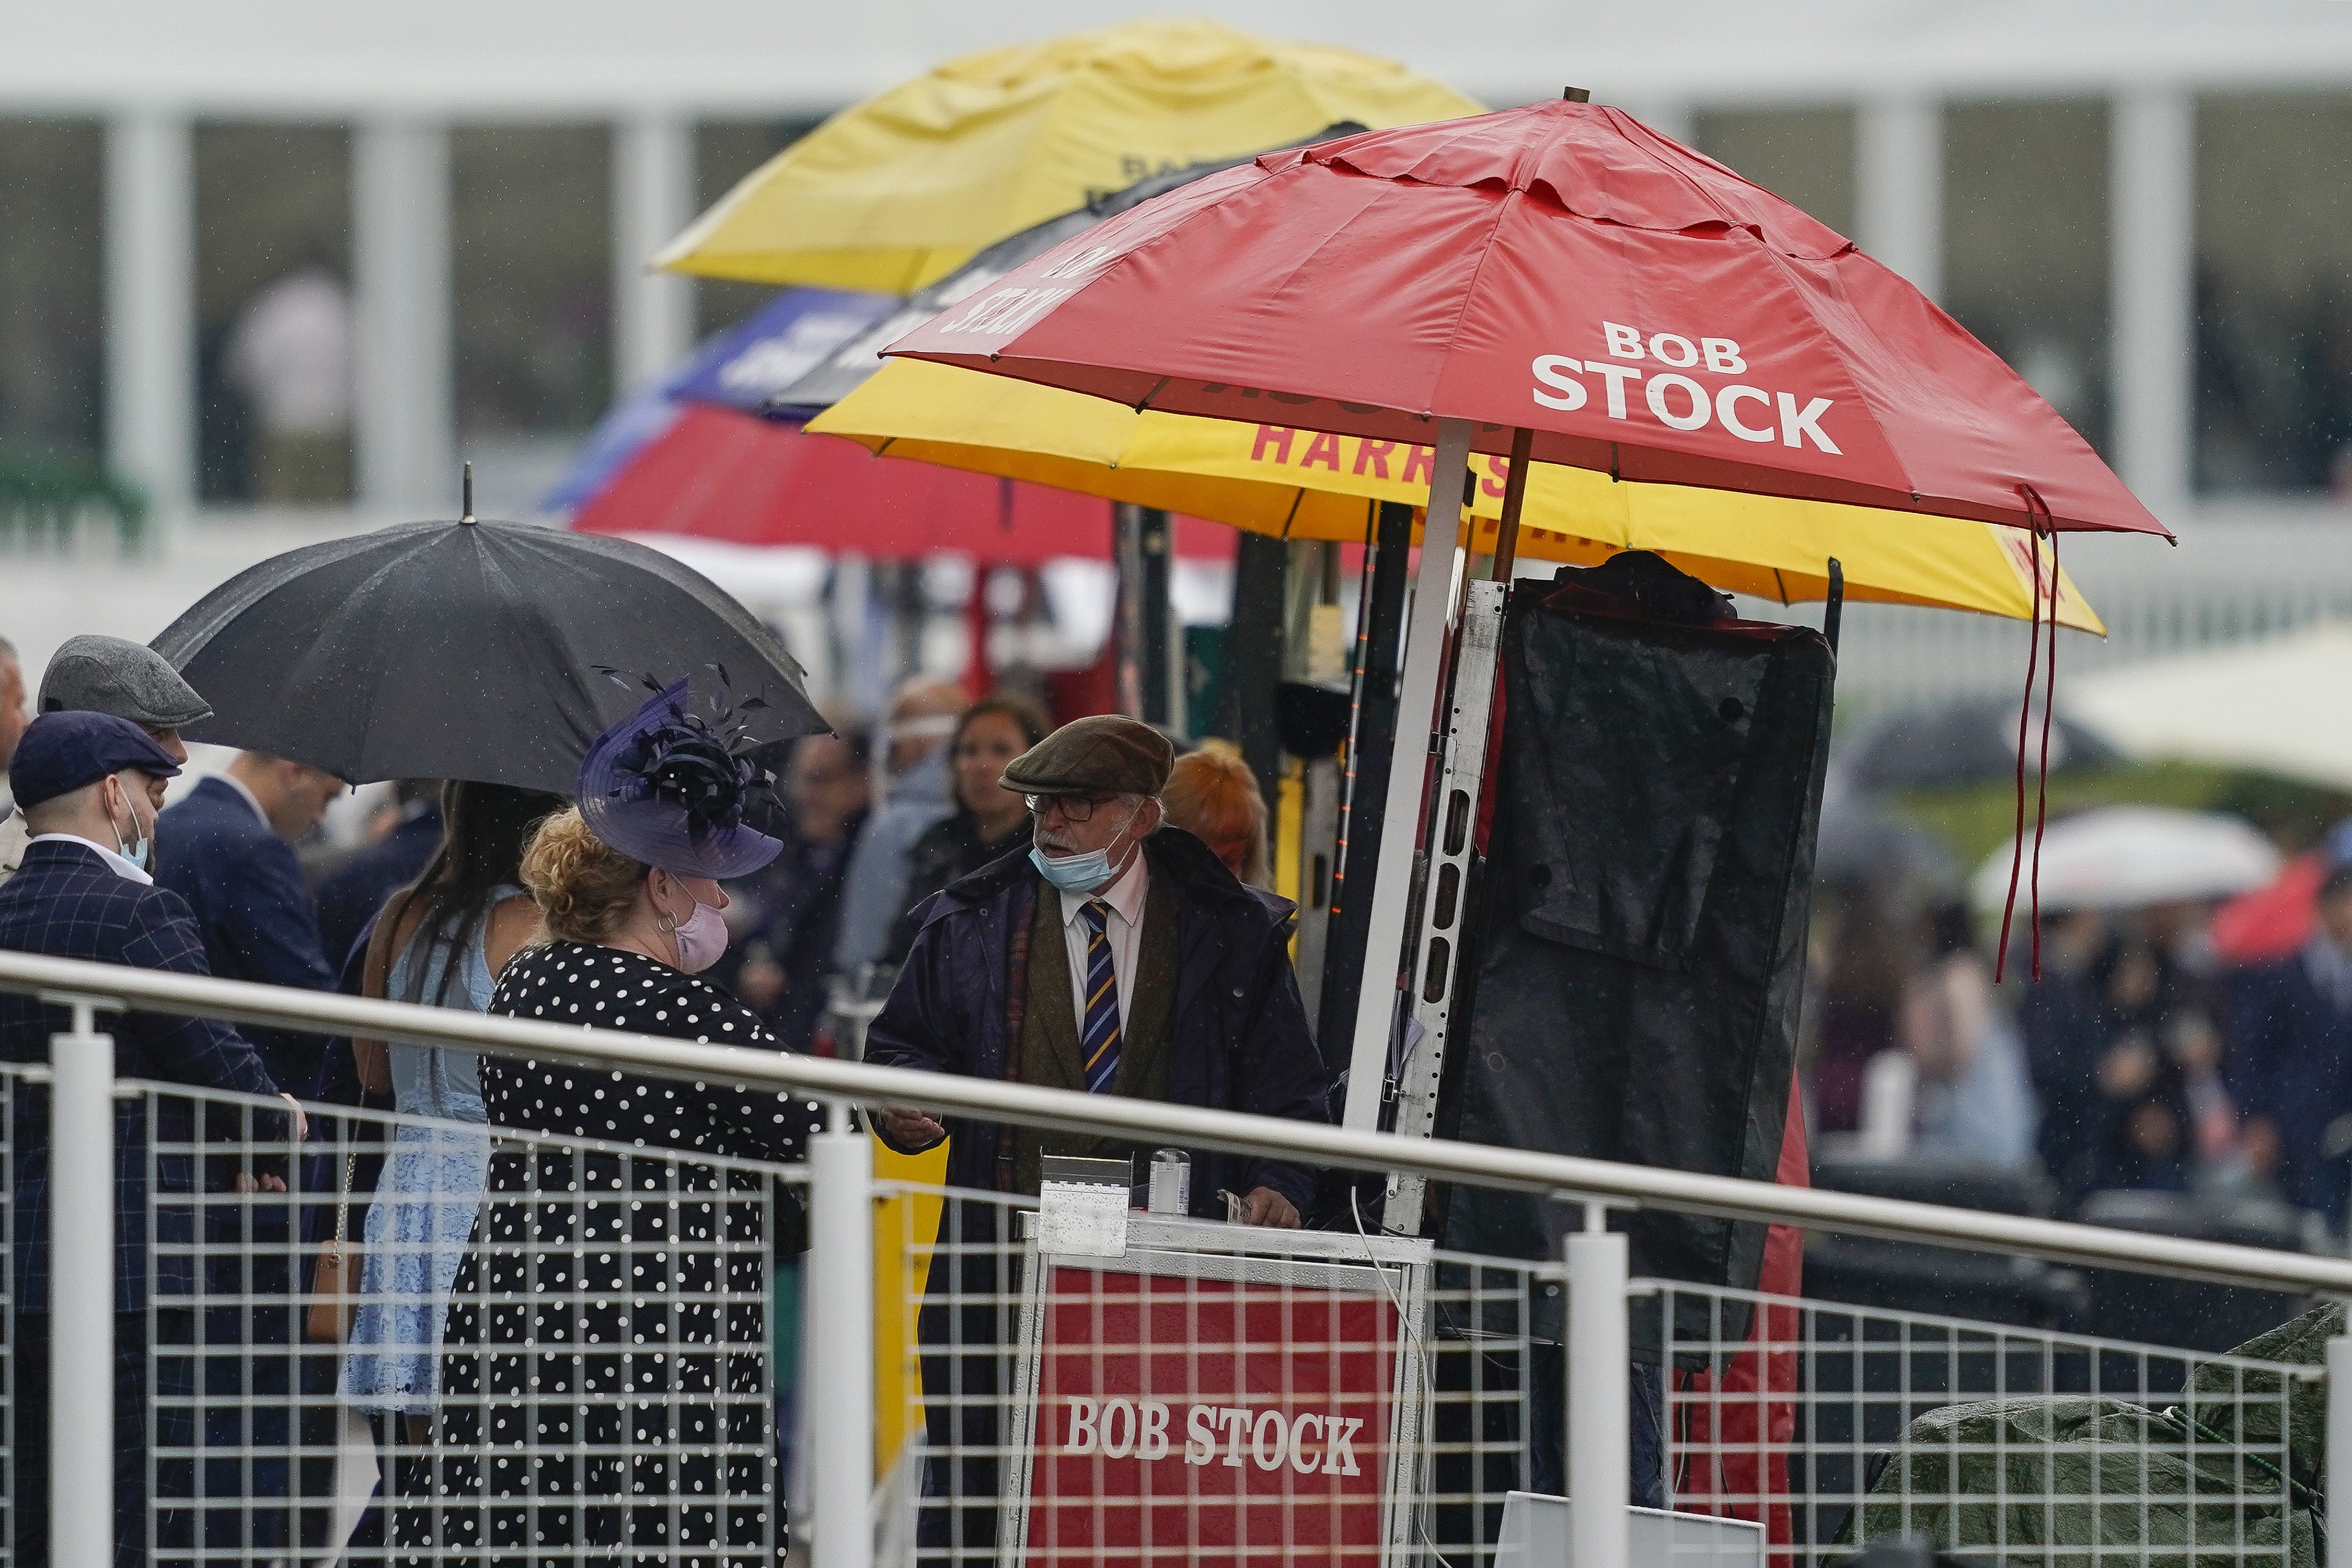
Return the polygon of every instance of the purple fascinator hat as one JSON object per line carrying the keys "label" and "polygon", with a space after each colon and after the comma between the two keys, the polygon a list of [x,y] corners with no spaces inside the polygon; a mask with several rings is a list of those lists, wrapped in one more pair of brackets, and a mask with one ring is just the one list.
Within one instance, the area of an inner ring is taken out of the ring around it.
{"label": "purple fascinator hat", "polygon": [[[744,822],[744,804],[751,790],[769,787],[769,776],[754,763],[735,710],[709,700],[709,716],[698,712],[688,678],[661,688],[648,676],[656,693],[627,719],[607,729],[589,746],[578,774],[576,800],[586,825],[611,847],[640,862],[680,875],[729,879],[760,869],[776,858],[783,845]],[[746,710],[765,704],[754,697],[742,704]]]}

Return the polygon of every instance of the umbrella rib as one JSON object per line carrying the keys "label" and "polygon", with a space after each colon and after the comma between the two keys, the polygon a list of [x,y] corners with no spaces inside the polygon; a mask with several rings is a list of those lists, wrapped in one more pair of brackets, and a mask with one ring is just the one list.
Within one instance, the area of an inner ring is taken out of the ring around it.
{"label": "umbrella rib", "polygon": [[[1915,509],[1923,497],[1914,482],[1909,454],[1899,447],[1868,396],[1841,333],[1826,332],[1827,347],[1844,373],[1847,384],[1853,389],[1860,412],[1888,454],[1896,460]],[[1804,291],[1798,284],[1790,264],[1801,258],[1784,254],[1745,229],[1734,230],[1748,234],[1750,240],[1801,296]],[[1883,341],[1875,322],[1865,320],[1841,286],[1836,296],[1837,303],[1883,347]],[[1845,250],[1825,260],[1834,266],[1852,258],[1884,268],[1900,280],[1898,276],[1852,245]],[[1803,471],[1773,468],[1767,471],[1801,475]],[[1930,511],[1927,515],[1950,516],[1948,512]],[[1932,310],[1934,301],[1927,301]]]}
{"label": "umbrella rib", "polygon": [[1459,345],[1462,326],[1469,311],[1486,262],[1498,250],[1497,236],[1512,199],[1525,194],[1515,188],[1507,190],[1496,204],[1489,226],[1486,240],[1479,248],[1476,263],[1462,292],[1454,321],[1449,329],[1445,344],[1445,354],[1450,358]]}

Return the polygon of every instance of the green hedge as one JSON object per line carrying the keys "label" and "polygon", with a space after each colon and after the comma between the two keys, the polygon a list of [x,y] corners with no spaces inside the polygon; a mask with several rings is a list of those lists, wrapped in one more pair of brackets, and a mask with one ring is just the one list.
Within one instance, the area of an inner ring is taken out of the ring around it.
{"label": "green hedge", "polygon": [[144,490],[95,461],[0,448],[0,544],[69,543],[93,513],[111,522],[125,547],[135,547],[144,540],[150,503]]}

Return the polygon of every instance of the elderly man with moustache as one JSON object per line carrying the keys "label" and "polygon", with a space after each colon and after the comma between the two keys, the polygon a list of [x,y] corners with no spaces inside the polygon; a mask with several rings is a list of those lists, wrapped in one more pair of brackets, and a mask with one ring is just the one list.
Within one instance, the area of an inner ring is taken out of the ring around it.
{"label": "elderly man with moustache", "polygon": [[[877,1063],[1321,1121],[1327,1085],[1287,958],[1281,921],[1286,903],[1243,886],[1193,835],[1164,825],[1159,795],[1173,760],[1168,741],[1145,724],[1113,714],[1066,724],[1003,770],[1003,786],[1025,794],[1036,823],[1034,844],[951,885],[925,910],[915,946],[868,1038],[867,1059]],[[893,1107],[881,1116],[884,1142],[914,1152],[954,1135],[947,1177],[951,1185],[1035,1194],[1039,1153],[1118,1153],[1087,1138],[944,1122],[914,1107]],[[1219,1188],[1244,1195],[1247,1223],[1295,1226],[1312,1187],[1307,1172],[1276,1162],[1204,1153],[1195,1157],[1192,1204],[1199,1215],[1223,1217]]]}
{"label": "elderly man with moustache", "polygon": [[[1173,761],[1168,740],[1136,720],[1102,715],[1066,724],[1004,768],[1002,786],[1025,795],[1036,822],[1034,842],[950,885],[921,911],[921,928],[866,1045],[868,1062],[1315,1121],[1326,1121],[1327,1075],[1313,1041],[1286,949],[1286,901],[1243,886],[1198,838],[1163,823],[1160,795]],[[993,1552],[996,1444],[1007,1325],[992,1305],[1006,1299],[997,1263],[1001,1203],[947,1202],[918,1328],[933,1458],[927,1461],[918,1544],[976,1561]],[[950,1140],[946,1178],[951,1187],[1035,1194],[1043,1153],[1116,1157],[1139,1152],[1114,1141],[933,1116],[916,1106],[894,1106],[877,1118],[884,1142],[908,1153]],[[1222,1190],[1239,1194],[1245,1224],[1296,1227],[1311,1192],[1311,1173],[1295,1164],[1218,1152],[1192,1152],[1192,1207],[1197,1216],[1225,1217]]]}

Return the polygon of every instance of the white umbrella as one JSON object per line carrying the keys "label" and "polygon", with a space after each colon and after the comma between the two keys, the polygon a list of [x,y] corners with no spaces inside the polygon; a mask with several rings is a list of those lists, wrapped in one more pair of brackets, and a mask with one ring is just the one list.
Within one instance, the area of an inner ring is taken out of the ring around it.
{"label": "white umbrella", "polygon": [[[2235,817],[2165,807],[2122,805],[2083,811],[2050,825],[2042,841],[2039,886],[2042,909],[2125,909],[2174,901],[2218,899],[2267,885],[2276,875],[2281,859],[2275,848],[2253,828]],[[2006,843],[1983,863],[1970,882],[1971,899],[1979,909],[2000,909],[2008,891],[2013,845]],[[2019,913],[2023,914],[2028,895],[2024,875],[2020,874]]]}
{"label": "white umbrella", "polygon": [[2114,668],[2068,682],[2060,700],[2067,714],[2129,754],[2189,759],[2257,769],[2332,785],[2352,787],[2352,623],[2318,623],[2277,637]]}

